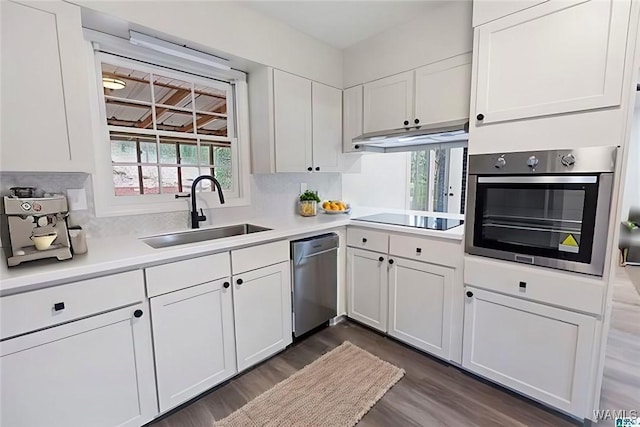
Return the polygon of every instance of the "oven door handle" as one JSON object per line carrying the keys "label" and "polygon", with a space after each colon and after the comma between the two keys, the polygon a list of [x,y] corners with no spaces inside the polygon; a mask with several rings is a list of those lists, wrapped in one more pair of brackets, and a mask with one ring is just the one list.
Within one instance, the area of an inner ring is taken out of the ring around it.
{"label": "oven door handle", "polygon": [[598,176],[592,175],[586,176],[511,176],[507,177],[499,176],[480,176],[477,180],[478,184],[596,184],[598,181]]}

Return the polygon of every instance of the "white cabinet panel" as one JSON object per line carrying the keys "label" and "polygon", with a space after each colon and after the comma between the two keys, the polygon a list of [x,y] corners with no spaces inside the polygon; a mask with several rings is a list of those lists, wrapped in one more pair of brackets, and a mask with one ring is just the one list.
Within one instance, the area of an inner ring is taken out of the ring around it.
{"label": "white cabinet panel", "polygon": [[151,299],[151,305],[159,403],[161,411],[166,411],[201,393],[234,375],[237,371],[234,333],[232,291],[229,278],[219,280],[165,294]]}
{"label": "white cabinet panel", "polygon": [[343,92],[343,153],[358,151],[354,146],[352,142],[353,138],[360,136],[363,132],[363,86],[359,85],[345,90]]}
{"label": "white cabinet panel", "polygon": [[387,332],[388,290],[387,265],[387,255],[353,248],[347,248],[347,257],[348,309],[348,316],[382,332]]}
{"label": "white cabinet panel", "polygon": [[467,287],[464,328],[463,366],[468,369],[581,418],[588,416],[586,412],[588,404],[591,356],[594,343],[595,318],[580,314],[473,288]]}
{"label": "white cabinet panel", "polygon": [[152,297],[211,281],[217,279],[230,276],[231,272],[230,257],[228,252],[221,253],[174,262],[151,267],[145,269],[146,284],[148,297]]}
{"label": "white cabinet panel", "polygon": [[364,132],[372,132],[376,131],[400,128],[404,126],[404,122],[408,121],[410,125],[413,125],[414,117],[414,72],[410,71],[371,82],[364,85]]}
{"label": "white cabinet panel", "polygon": [[416,78],[415,118],[420,120],[420,125],[424,125],[461,119],[469,118],[470,100],[471,70],[471,54],[465,54],[416,69]]}
{"label": "white cabinet panel", "polygon": [[300,77],[277,70],[273,71],[274,108],[275,154],[276,172],[298,172],[307,171],[312,165],[312,108],[311,81]]}
{"label": "white cabinet panel", "polygon": [[[0,343],[1,399],[0,424],[4,426],[20,427],[45,426],[56,427],[114,426],[138,427],[150,421],[157,413],[149,321],[146,305],[141,304],[4,341]],[[134,317],[135,310],[142,310],[142,317]]]}
{"label": "white cabinet panel", "polygon": [[285,262],[233,276],[234,296],[233,300],[235,319],[238,370],[241,371],[286,348],[292,341],[291,294],[290,263]]}
{"label": "white cabinet panel", "polygon": [[495,0],[474,0],[473,5],[472,26],[476,27],[487,22],[494,20],[531,7],[549,0],[519,0],[515,1]]}
{"label": "white cabinet panel", "polygon": [[478,125],[531,117],[559,114],[620,105],[627,29],[629,19],[630,1],[622,0],[558,1],[552,0],[481,26],[475,29],[476,47],[476,91],[475,112]]}
{"label": "white cabinet panel", "polygon": [[312,115],[313,141],[312,146],[314,171],[335,172],[340,170],[340,161],[342,150],[342,91],[338,89],[318,83],[312,82]]}
{"label": "white cabinet panel", "polygon": [[1,5],[2,94],[1,103],[2,116],[1,145],[2,156],[1,165],[3,171],[92,171],[91,143],[87,66],[84,60],[84,48],[79,7],[63,2],[36,2],[25,4],[3,1]]}
{"label": "white cabinet panel", "polygon": [[426,263],[407,260],[400,258],[393,258],[394,262],[389,271],[389,304],[388,333],[395,338],[438,356],[449,359],[451,312],[451,299],[455,270]]}

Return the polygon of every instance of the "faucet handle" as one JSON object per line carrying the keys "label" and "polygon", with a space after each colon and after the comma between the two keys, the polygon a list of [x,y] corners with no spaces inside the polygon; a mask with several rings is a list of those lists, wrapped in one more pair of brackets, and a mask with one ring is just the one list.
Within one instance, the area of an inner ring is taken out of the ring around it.
{"label": "faucet handle", "polygon": [[206,216],[205,216],[202,208],[200,208],[200,214],[198,219],[200,220],[198,221],[205,221],[207,219]]}

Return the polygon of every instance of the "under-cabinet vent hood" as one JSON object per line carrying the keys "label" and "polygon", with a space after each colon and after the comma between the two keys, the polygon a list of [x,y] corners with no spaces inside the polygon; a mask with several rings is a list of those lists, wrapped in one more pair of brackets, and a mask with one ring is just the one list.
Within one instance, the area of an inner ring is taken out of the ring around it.
{"label": "under-cabinet vent hood", "polygon": [[417,126],[391,130],[367,133],[363,134],[353,139],[354,146],[357,145],[364,151],[383,153],[411,151],[417,151],[426,149],[432,145],[463,143],[465,146],[468,139],[468,129],[469,123],[467,119]]}

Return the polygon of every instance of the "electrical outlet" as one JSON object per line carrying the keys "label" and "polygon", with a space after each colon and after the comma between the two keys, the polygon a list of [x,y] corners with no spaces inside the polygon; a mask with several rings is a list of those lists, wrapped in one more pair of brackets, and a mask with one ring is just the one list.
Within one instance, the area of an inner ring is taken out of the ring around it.
{"label": "electrical outlet", "polygon": [[300,192],[301,194],[305,192],[308,188],[307,183],[301,183],[300,186]]}
{"label": "electrical outlet", "polygon": [[84,188],[79,189],[67,189],[67,193],[68,207],[70,211],[87,210],[88,208],[87,203],[86,192]]}

